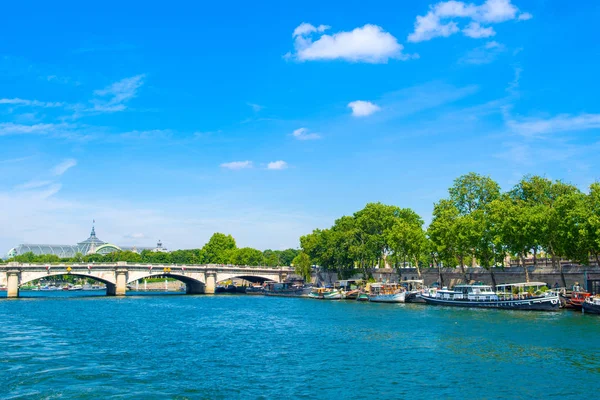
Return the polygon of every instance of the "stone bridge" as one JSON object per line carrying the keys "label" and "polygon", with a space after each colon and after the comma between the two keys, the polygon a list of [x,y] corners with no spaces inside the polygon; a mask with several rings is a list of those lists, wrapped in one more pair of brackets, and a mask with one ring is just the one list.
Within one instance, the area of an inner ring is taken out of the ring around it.
{"label": "stone bridge", "polygon": [[128,284],[145,278],[160,277],[168,277],[176,279],[186,284],[186,294],[214,294],[217,282],[238,278],[253,282],[273,281],[281,282],[294,272],[292,267],[272,267],[240,266],[211,264],[201,265],[164,265],[117,262],[115,263],[88,263],[40,264],[10,263],[0,266],[0,286],[7,287],[7,297],[18,297],[20,287],[30,282],[43,278],[55,276],[70,275],[85,278],[90,278],[106,284],[108,295],[122,296],[126,294]]}

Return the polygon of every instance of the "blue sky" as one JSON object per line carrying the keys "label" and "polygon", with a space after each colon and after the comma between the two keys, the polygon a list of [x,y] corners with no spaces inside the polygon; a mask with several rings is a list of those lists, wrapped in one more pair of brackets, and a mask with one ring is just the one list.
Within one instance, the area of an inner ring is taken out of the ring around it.
{"label": "blue sky", "polygon": [[472,3],[455,1],[294,2],[171,2],[160,5],[146,2],[11,2],[4,5],[0,21],[0,225],[0,248],[7,250],[19,243],[73,243],[88,236],[92,219],[96,220],[98,237],[117,244],[153,245],[160,238],[169,249],[199,247],[216,231],[232,233],[240,246],[267,248],[297,247],[298,237],[375,201],[415,208],[428,222],[432,207],[459,175],[472,171],[490,175],[507,190],[526,172],[574,183],[584,190],[599,177],[600,116],[598,71],[600,58],[597,28],[600,3],[580,0],[576,7],[559,0],[479,0]]}

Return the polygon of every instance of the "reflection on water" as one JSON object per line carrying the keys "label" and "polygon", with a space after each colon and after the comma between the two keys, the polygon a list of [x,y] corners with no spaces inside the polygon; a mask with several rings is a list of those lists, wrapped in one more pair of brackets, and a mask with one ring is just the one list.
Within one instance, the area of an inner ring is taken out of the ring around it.
{"label": "reflection on water", "polygon": [[281,398],[364,398],[369,397],[406,398],[529,398],[548,397],[573,398],[600,390],[600,362],[596,356],[600,349],[600,318],[571,312],[536,313],[512,311],[440,308],[421,305],[390,305],[339,301],[335,302],[253,296],[190,296],[133,294],[124,298],[107,297],[83,292],[58,292],[42,298],[34,291],[29,298],[14,300],[0,299],[0,398]]}

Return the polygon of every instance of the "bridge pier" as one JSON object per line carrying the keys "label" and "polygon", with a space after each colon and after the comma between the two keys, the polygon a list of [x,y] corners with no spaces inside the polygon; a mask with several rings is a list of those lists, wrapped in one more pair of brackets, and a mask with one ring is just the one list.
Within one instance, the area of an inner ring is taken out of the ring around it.
{"label": "bridge pier", "polygon": [[205,275],[205,281],[206,281],[204,293],[207,294],[214,294],[216,289],[216,273],[212,272],[206,272]]}
{"label": "bridge pier", "polygon": [[115,272],[116,276],[116,280],[115,291],[114,295],[119,296],[124,296],[126,295],[127,287],[127,269],[117,269]]}
{"label": "bridge pier", "polygon": [[7,273],[7,298],[17,298],[19,295],[19,287],[20,275],[20,271],[16,270],[8,270]]}

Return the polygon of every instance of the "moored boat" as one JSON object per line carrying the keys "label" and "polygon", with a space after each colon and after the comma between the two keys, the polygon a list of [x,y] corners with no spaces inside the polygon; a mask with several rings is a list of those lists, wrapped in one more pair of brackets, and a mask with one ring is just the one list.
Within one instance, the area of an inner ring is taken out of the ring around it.
{"label": "moored boat", "polygon": [[370,286],[369,301],[373,302],[392,303],[405,303],[406,290],[401,286],[395,283],[372,283]]}
{"label": "moored boat", "polygon": [[406,280],[399,283],[406,288],[405,303],[425,303],[425,301],[421,298],[421,294],[424,290],[424,280]]}
{"label": "moored boat", "polygon": [[358,297],[360,293],[360,290],[356,289],[343,293],[343,298],[349,300],[357,300]]}
{"label": "moored boat", "polygon": [[245,292],[246,294],[255,295],[262,295],[264,291],[264,289],[263,285],[254,285],[246,287]]}
{"label": "moored boat", "polygon": [[340,290],[333,288],[313,288],[311,293],[307,296],[314,299],[333,300],[337,300],[342,299],[342,293]]}
{"label": "moored boat", "polygon": [[369,301],[369,295],[365,292],[360,292],[355,300],[363,302],[368,301]]}
{"label": "moored boat", "polygon": [[576,292],[572,292],[570,297],[565,297],[565,308],[577,310],[582,310],[582,305],[586,299],[592,295],[590,293],[582,291],[578,291]]}
{"label": "moored boat", "polygon": [[306,297],[310,294],[312,287],[296,282],[284,282],[280,283],[274,282],[267,282],[263,292],[264,295],[268,296],[291,297]]}
{"label": "moored boat", "polygon": [[582,304],[582,312],[585,313],[596,314],[600,314],[600,296],[596,295],[596,296],[586,298],[584,302]]}
{"label": "moored boat", "polygon": [[[491,286],[478,284],[474,285],[457,285],[452,289],[445,288],[439,289],[430,289],[424,292],[421,296],[428,304],[459,307],[490,308],[522,310],[552,311],[560,309],[561,305],[558,293],[551,291],[539,292],[524,291],[525,288],[539,286],[539,283],[519,283],[515,284],[498,285],[499,293],[494,292]],[[542,282],[541,285],[546,286]]]}
{"label": "moored boat", "polygon": [[74,286],[69,286],[68,289],[70,291],[79,291],[83,290],[83,286],[81,285],[72,285]]}

